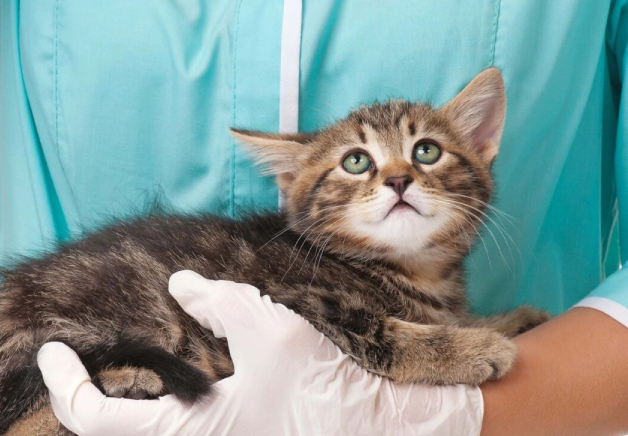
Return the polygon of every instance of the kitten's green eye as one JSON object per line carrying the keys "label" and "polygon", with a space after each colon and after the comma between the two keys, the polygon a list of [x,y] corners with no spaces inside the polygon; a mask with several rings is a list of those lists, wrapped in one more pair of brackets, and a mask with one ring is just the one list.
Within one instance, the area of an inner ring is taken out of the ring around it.
{"label": "kitten's green eye", "polygon": [[352,174],[361,174],[365,172],[371,168],[372,164],[371,160],[368,155],[362,152],[355,152],[346,156],[343,162],[343,166],[345,170]]}
{"label": "kitten's green eye", "polygon": [[439,159],[441,155],[441,150],[436,144],[429,142],[421,142],[417,143],[414,149],[414,159],[418,162],[422,164],[430,165],[435,163]]}

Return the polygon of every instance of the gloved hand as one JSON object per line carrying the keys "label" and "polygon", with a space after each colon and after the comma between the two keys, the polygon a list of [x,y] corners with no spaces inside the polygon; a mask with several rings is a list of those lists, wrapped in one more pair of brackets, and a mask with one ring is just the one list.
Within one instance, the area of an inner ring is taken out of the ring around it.
{"label": "gloved hand", "polygon": [[272,303],[269,297],[261,297],[257,289],[248,285],[222,281],[210,281],[191,271],[180,271],[170,278],[169,290],[184,310],[219,337],[227,337],[236,374],[217,383],[218,395],[206,402],[187,407],[168,394],[156,400],[131,400],[106,397],[90,382],[90,378],[74,351],[60,343],[47,343],[39,352],[38,363],[50,392],[53,410],[63,425],[78,434],[87,436],[142,435],[238,435],[248,436],[345,435],[474,436],[479,435],[483,413],[483,403],[479,388],[464,385],[446,386],[396,385],[389,380],[367,372],[306,321],[282,305]]}

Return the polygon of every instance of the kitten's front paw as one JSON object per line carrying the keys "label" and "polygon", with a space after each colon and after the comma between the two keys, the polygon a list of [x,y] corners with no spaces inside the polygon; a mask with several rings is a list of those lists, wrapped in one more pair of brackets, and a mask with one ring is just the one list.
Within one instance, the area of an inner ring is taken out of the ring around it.
{"label": "kitten's front paw", "polygon": [[516,336],[526,332],[538,326],[551,319],[551,315],[548,313],[530,306],[520,306],[511,313],[512,317],[512,329],[513,333],[512,336]]}
{"label": "kitten's front paw", "polygon": [[515,345],[505,336],[490,328],[467,328],[439,325],[421,325],[392,319],[390,323],[395,341],[393,361],[385,373],[390,378],[401,383],[423,383],[441,385],[448,385],[461,383],[478,385],[488,380],[502,377],[511,367],[515,359],[516,351]]}
{"label": "kitten's front paw", "polygon": [[458,337],[461,341],[456,344],[456,352],[452,359],[451,366],[453,370],[452,378],[458,383],[478,385],[489,380],[498,379],[505,375],[513,365],[516,355],[516,348],[513,342],[501,334],[488,329],[462,329]]}
{"label": "kitten's front paw", "polygon": [[163,394],[164,387],[161,378],[154,372],[145,368],[123,367],[121,368],[112,368],[101,371],[96,377],[95,383],[100,386],[106,395],[111,397],[137,399],[153,398]]}

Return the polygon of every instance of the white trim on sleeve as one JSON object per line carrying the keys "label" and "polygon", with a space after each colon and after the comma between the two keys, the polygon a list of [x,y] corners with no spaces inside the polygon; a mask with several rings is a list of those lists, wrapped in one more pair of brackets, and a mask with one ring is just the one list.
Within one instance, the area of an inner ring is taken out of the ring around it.
{"label": "white trim on sleeve", "polygon": [[598,310],[606,314],[625,326],[628,327],[628,308],[607,298],[597,297],[587,297],[573,307],[586,307]]}

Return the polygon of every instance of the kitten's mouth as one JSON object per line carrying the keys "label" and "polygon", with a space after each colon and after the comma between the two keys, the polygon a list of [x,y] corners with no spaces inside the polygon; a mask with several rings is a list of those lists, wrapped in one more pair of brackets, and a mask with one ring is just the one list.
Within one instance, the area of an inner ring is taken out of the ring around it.
{"label": "kitten's mouth", "polygon": [[407,202],[401,199],[389,210],[389,211],[386,216],[387,218],[392,212],[397,211],[413,211],[418,214],[422,215],[420,211],[413,206]]}

